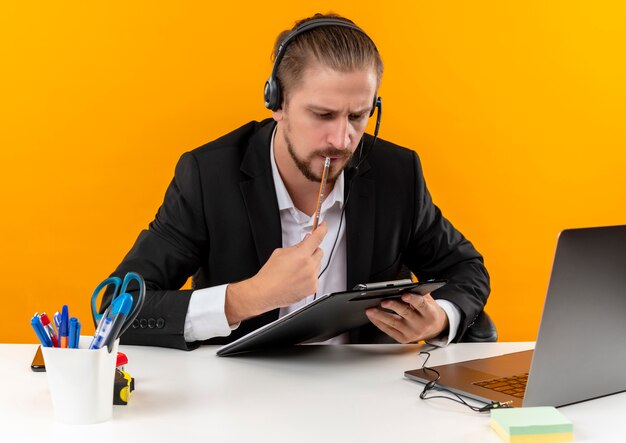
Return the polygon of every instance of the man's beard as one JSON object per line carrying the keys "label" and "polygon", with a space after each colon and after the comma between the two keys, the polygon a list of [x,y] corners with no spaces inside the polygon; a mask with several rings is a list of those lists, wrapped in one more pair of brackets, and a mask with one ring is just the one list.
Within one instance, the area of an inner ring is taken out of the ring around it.
{"label": "man's beard", "polygon": [[289,154],[300,171],[308,180],[315,182],[321,182],[322,176],[321,177],[322,171],[318,174],[314,172],[311,166],[312,160],[321,156],[324,157],[334,157],[331,167],[337,162],[341,160],[345,160],[342,166],[331,175],[331,171],[329,171],[328,182],[333,183],[349,163],[352,153],[347,150],[343,150],[329,147],[329,148],[318,150],[311,153],[308,159],[303,159],[299,158],[287,133],[284,134]]}

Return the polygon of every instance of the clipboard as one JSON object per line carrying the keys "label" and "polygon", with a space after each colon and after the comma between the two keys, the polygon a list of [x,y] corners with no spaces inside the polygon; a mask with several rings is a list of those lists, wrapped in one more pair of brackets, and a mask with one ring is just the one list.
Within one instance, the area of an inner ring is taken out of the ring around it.
{"label": "clipboard", "polygon": [[306,305],[216,350],[218,356],[229,356],[235,354],[265,349],[325,341],[351,329],[367,324],[369,320],[365,313],[367,308],[378,306],[383,299],[389,299],[400,298],[403,293],[408,292],[424,295],[438,289],[446,284],[446,280],[430,280],[423,282],[413,282],[409,279],[368,284],[358,285],[352,290],[326,294]]}

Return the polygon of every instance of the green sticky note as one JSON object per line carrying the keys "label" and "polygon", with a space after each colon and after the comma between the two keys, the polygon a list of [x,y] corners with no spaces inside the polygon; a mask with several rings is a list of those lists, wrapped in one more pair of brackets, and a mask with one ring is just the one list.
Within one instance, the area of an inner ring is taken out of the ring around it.
{"label": "green sticky note", "polygon": [[527,407],[525,408],[513,408],[495,409],[491,411],[491,420],[503,431],[512,436],[519,435],[565,433],[569,433],[573,432],[573,423],[568,419],[554,407]]}

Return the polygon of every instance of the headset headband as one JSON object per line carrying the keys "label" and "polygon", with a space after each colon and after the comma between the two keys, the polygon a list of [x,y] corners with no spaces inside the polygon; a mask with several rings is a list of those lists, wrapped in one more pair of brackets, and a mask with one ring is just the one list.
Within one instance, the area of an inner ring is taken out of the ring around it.
{"label": "headset headband", "polygon": [[[265,107],[273,111],[279,110],[281,104],[282,96],[280,84],[276,76],[279,64],[284,56],[288,45],[298,36],[315,28],[327,26],[336,26],[353,29],[361,33],[371,41],[377,51],[378,51],[374,42],[361,28],[350,22],[337,18],[321,18],[311,20],[306,22],[290,32],[280,45],[274,61],[273,67],[270,76],[265,84],[264,93],[264,99]],[[370,115],[372,115],[377,105],[378,99],[375,95],[373,106]]]}

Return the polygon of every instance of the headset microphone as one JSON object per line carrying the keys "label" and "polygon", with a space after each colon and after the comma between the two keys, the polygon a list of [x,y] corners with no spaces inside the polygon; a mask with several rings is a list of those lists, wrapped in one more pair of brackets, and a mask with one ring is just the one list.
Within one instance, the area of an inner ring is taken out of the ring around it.
{"label": "headset microphone", "polygon": [[[367,152],[363,156],[364,142],[364,135],[361,139],[359,149],[359,158],[356,165],[347,167],[347,169],[354,169],[354,174],[347,185],[347,192],[341,212],[339,227],[328,258],[327,264],[319,274],[318,279],[322,276],[329,267],[339,236],[344,217],[344,214],[352,192],[354,178],[358,173],[359,167],[363,161],[367,158],[377,140],[382,116],[382,97],[377,97],[375,101],[375,109],[377,109],[377,118],[373,137]],[[370,115],[373,115],[374,108]]]}
{"label": "headset microphone", "polygon": [[377,110],[377,117],[374,134],[374,138],[377,138],[380,127],[382,115],[382,99],[379,95],[376,100],[375,103],[375,107]]}
{"label": "headset microphone", "polygon": [[374,133],[373,138],[366,153],[363,153],[364,145],[364,139],[362,138],[358,149],[359,151],[359,155],[358,160],[355,165],[348,166],[350,169],[354,169],[355,173],[357,173],[361,164],[367,157],[371,151],[378,137],[381,122],[382,114],[382,98],[378,96],[375,101],[375,105],[370,115],[373,115],[374,110],[377,110],[377,115]]}

